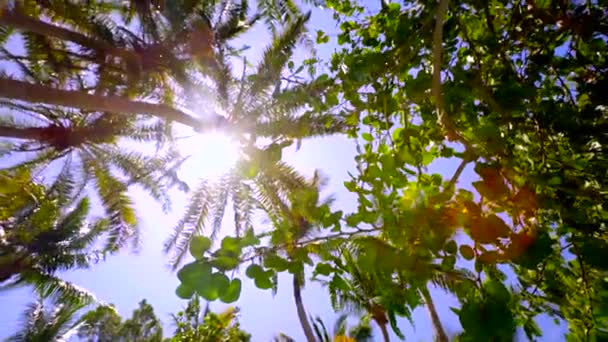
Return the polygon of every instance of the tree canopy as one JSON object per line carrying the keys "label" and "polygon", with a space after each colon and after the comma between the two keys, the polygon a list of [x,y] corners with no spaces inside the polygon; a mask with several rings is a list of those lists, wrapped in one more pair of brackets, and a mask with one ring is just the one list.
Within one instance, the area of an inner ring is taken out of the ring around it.
{"label": "tree canopy", "polygon": [[[329,0],[325,2],[258,1],[255,9],[246,1],[113,1],[97,2],[13,0],[0,3],[0,284],[4,289],[30,284],[43,299],[25,312],[24,326],[12,339],[21,341],[56,340],[77,327],[79,336],[97,340],[162,341],[163,330],[150,305],[144,299],[130,320],[123,321],[110,306],[101,306],[77,319],[75,313],[96,298],[60,277],[59,271],[89,267],[136,242],[141,229],[128,190],[138,185],[170,209],[170,190],[177,187],[191,196],[183,217],[167,235],[164,251],[180,283],[174,294],[190,303],[174,317],[177,329],[171,341],[249,341],[251,337],[240,329],[233,309],[219,314],[201,310],[199,299],[236,303],[247,281],[261,291],[277,291],[280,275],[291,276],[298,318],[308,342],[370,339],[370,326],[377,326],[384,341],[403,336],[399,316],[412,322],[412,312],[423,305],[428,311],[437,342],[449,340],[428,287],[436,286],[458,300],[453,309],[462,328],[455,341],[510,341],[523,334],[531,341],[544,336],[537,317],[547,316],[568,327],[565,341],[600,341],[608,339],[608,161],[605,147],[608,142],[608,16],[605,1],[483,1],[415,0],[368,2]],[[283,161],[282,150],[307,138],[339,134],[357,148],[353,168],[342,185],[357,201],[350,212],[343,203],[321,199],[322,174],[304,175]],[[178,177],[186,157],[176,147],[175,132],[186,127],[202,135],[218,129],[239,144],[239,161],[219,180],[202,180],[192,188]],[[309,281],[321,283],[340,318],[331,334],[321,319],[309,319],[301,289]],[[251,64],[237,38],[250,34],[252,26],[266,29],[268,39],[258,60]],[[338,33],[314,31],[311,4],[333,14]],[[232,205],[235,230],[221,232],[225,209]],[[326,59],[316,55],[316,47],[328,44],[335,49]],[[348,333],[345,318],[351,316],[363,323]],[[100,202],[101,218],[89,214],[92,201]],[[44,300],[57,303],[57,310],[46,314]],[[308,48],[308,58],[298,58],[294,52]],[[451,166],[435,174],[437,165]],[[462,176],[469,169],[474,178]]]}

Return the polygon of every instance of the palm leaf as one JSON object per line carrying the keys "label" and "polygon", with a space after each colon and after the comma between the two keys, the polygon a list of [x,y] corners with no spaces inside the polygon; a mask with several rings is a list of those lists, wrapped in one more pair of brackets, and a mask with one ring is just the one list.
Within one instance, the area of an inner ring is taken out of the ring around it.
{"label": "palm leaf", "polygon": [[305,32],[306,28],[305,26],[310,18],[310,12],[299,16],[296,19],[289,23],[282,33],[275,37],[271,46],[266,49],[259,64],[258,65],[250,91],[251,97],[255,97],[280,80],[281,73],[286,66],[299,37]]}
{"label": "palm leaf", "polygon": [[210,192],[210,187],[208,182],[202,181],[200,185],[195,190],[191,196],[189,202],[186,212],[182,218],[177,224],[169,238],[165,240],[164,247],[164,253],[173,253],[170,263],[173,269],[177,268],[185,256],[191,239],[196,235],[202,235],[204,224],[210,211],[211,205],[213,199]]}

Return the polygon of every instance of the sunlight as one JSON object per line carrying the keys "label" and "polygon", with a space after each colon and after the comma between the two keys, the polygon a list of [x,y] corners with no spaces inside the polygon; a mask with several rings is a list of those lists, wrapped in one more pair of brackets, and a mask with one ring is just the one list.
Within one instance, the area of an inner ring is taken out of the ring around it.
{"label": "sunlight", "polygon": [[238,143],[222,132],[214,131],[202,134],[196,134],[179,142],[180,150],[184,156],[191,156],[184,165],[182,170],[184,178],[194,180],[202,178],[209,179],[216,179],[226,173],[238,161],[239,151]]}

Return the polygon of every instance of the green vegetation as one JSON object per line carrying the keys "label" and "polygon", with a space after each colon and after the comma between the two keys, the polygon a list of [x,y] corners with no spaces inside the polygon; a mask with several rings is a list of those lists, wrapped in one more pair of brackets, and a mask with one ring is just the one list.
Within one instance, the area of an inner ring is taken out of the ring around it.
{"label": "green vegetation", "polygon": [[[82,309],[98,300],[89,292],[61,279],[59,271],[91,267],[137,241],[140,228],[128,189],[137,185],[170,210],[170,188],[189,192],[190,200],[181,219],[168,236],[164,249],[180,283],[174,294],[190,301],[186,309],[174,316],[176,331],[170,341],[250,341],[235,319],[236,310],[201,313],[199,296],[209,302],[237,303],[248,281],[260,291],[276,291],[280,274],[290,275],[298,317],[307,341],[366,341],[376,326],[384,341],[403,336],[396,319],[401,316],[411,321],[414,308],[427,307],[437,341],[449,341],[428,287],[433,285],[456,297],[460,305],[453,308],[462,326],[457,341],[511,341],[520,329],[532,341],[544,334],[534,319],[545,314],[568,326],[567,341],[602,341],[608,339],[608,164],[608,140],[608,18],[604,2],[530,1],[415,1],[368,3],[346,0],[296,4],[290,0],[258,1],[254,10],[247,1],[94,1],[85,6],[69,0],[47,1],[16,0],[0,3],[0,159],[0,285],[4,291],[19,285],[31,286],[41,299],[27,310],[11,341],[53,341],[74,333],[88,341],[163,341],[160,320],[146,301],[124,322],[111,307],[102,305],[82,315]],[[340,133],[357,147],[356,166],[343,186],[357,198],[356,212],[346,212],[319,194],[327,181],[316,171],[310,180],[282,160],[282,150],[305,139]],[[178,177],[186,157],[178,152],[174,130],[185,125],[201,135],[217,129],[232,137],[240,147],[239,161],[218,181],[203,180],[192,188]],[[344,315],[330,334],[321,319],[309,319],[301,291],[307,280],[324,284],[335,311],[358,318],[361,324],[348,331]],[[312,30],[310,5],[321,5],[333,14],[339,29],[336,50],[324,61],[312,51],[310,59],[295,58],[295,50],[329,43],[331,34]],[[268,30],[268,40],[258,62],[251,64],[237,40],[254,26]],[[235,230],[219,233],[226,208],[232,205]],[[430,171],[437,164],[454,166],[448,179]],[[100,203],[100,217],[91,215],[92,203]],[[267,224],[254,225],[254,214],[266,218]],[[316,44],[306,37],[316,34]],[[292,340],[283,334],[277,340]]]}

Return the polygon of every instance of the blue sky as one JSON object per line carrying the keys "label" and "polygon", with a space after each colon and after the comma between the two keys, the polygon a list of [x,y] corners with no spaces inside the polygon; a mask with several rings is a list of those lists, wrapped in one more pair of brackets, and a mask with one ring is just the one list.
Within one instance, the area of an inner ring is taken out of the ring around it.
{"label": "blue sky", "polygon": [[[179,282],[166,266],[167,258],[161,251],[163,242],[183,212],[188,195],[175,191],[173,195],[173,212],[164,214],[160,205],[140,191],[136,189],[131,192],[136,200],[136,207],[141,221],[142,237],[142,246],[137,254],[124,251],[89,270],[65,273],[65,278],[93,292],[103,301],[115,304],[122,317],[129,316],[140,300],[145,298],[153,305],[158,316],[165,322],[169,322],[169,314],[178,311],[186,304],[173,293]],[[270,292],[256,289],[251,282],[245,281],[241,299],[235,304],[241,308],[241,325],[253,335],[253,341],[270,341],[277,333],[282,332],[300,341],[304,341],[292,296],[291,282],[284,277],[280,279],[278,294],[273,297]],[[340,136],[305,141],[298,152],[291,148],[284,153],[284,160],[306,175],[311,175],[315,169],[321,169],[331,180],[326,192],[336,195],[335,207],[347,212],[356,210],[356,198],[344,189],[343,182],[348,179],[347,171],[355,172],[355,149],[352,141]],[[228,163],[225,157],[230,154],[230,148],[201,137],[194,137],[181,143],[184,147],[184,153],[195,153],[183,168],[181,174],[191,185],[197,185],[197,179],[215,177],[225,170]],[[34,299],[29,289],[24,288],[0,293],[0,340],[12,333],[19,317],[26,304]],[[326,291],[317,284],[308,282],[302,296],[309,315],[318,315],[331,327],[337,315],[332,311]],[[404,320],[399,325],[409,341],[431,341],[433,334],[429,317],[424,307],[414,310],[414,326]],[[433,294],[441,318],[449,335],[460,332],[460,325],[456,316],[449,308],[458,304],[454,298],[434,289]],[[332,37],[338,31],[330,13],[320,10],[314,10],[310,26],[312,39],[316,36],[315,29],[322,29]],[[261,49],[268,40],[263,28],[259,27],[241,38],[242,42],[254,47],[248,52],[248,59],[253,62],[259,57]],[[440,160],[430,165],[430,170],[449,178],[457,167],[457,161]],[[541,326],[545,332],[545,341],[558,341],[563,330],[557,328],[544,318]],[[319,57],[327,58],[336,46],[331,43],[318,47]],[[476,177],[469,166],[461,177],[460,184],[470,184]],[[231,212],[227,210],[223,227],[225,231],[231,232]],[[212,309],[221,310],[223,304],[213,303]],[[165,326],[166,332],[170,333],[173,327]],[[298,56],[304,56],[305,51],[299,51]]]}

